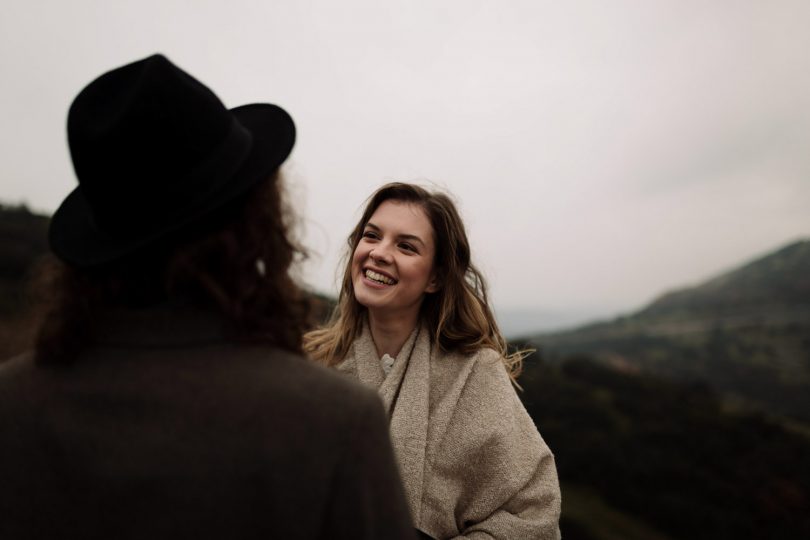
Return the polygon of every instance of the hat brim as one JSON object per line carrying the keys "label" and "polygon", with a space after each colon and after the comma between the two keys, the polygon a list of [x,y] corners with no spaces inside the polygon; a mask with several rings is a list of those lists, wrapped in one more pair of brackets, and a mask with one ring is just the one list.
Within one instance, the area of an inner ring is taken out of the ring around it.
{"label": "hat brim", "polygon": [[[251,148],[238,169],[229,179],[224,179],[219,188],[202,195],[196,200],[192,200],[166,225],[136,238],[118,238],[97,227],[89,204],[80,187],[71,192],[53,215],[49,229],[49,242],[52,250],[59,258],[77,267],[91,267],[110,263],[203,220],[206,216],[245,192],[259,181],[265,179],[287,159],[294,145],[296,133],[293,120],[282,108],[271,104],[250,104],[235,108],[230,111],[239,123],[252,134]],[[149,220],[149,208],[143,208],[143,220]]]}

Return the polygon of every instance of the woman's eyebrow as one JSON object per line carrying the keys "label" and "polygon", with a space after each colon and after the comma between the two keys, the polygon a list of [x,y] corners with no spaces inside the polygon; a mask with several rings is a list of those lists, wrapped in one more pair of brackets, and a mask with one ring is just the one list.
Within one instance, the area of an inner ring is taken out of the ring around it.
{"label": "woman's eyebrow", "polygon": [[398,236],[398,239],[403,240],[408,240],[417,242],[423,245],[424,246],[425,244],[420,237],[410,234],[403,234]]}
{"label": "woman's eyebrow", "polygon": [[[425,246],[425,243],[419,236],[411,234],[401,234],[396,237],[401,240],[408,240],[417,242]],[[376,231],[381,231],[380,227],[371,222],[366,223],[366,228],[370,228]]]}

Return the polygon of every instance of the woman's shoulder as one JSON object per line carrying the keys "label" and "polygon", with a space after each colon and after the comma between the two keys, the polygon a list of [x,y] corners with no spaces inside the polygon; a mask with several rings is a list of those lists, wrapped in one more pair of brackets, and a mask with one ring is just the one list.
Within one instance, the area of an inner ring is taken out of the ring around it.
{"label": "woman's shoulder", "polygon": [[432,415],[435,425],[431,437],[439,441],[453,440],[451,452],[454,456],[473,455],[485,446],[497,445],[519,435],[521,441],[537,445],[540,438],[533,423],[518,397],[500,353],[492,349],[481,349],[472,353],[447,355],[431,366],[432,379],[430,397]]}
{"label": "woman's shoulder", "polygon": [[442,353],[437,354],[431,363],[431,384],[433,391],[442,394],[455,389],[459,398],[463,395],[478,394],[485,391],[490,394],[505,395],[513,392],[511,382],[501,353],[490,348],[482,348],[473,352],[465,353],[459,351]]}
{"label": "woman's shoulder", "polygon": [[499,376],[502,374],[508,378],[508,374],[504,363],[503,355],[499,352],[489,347],[483,347],[472,352],[467,353],[459,351],[438,353],[435,364],[446,370],[464,373],[471,375],[482,376]]}
{"label": "woman's shoulder", "polygon": [[505,372],[504,356],[499,352],[489,347],[483,347],[468,355],[475,366],[476,370],[489,372],[490,371],[494,371],[500,373],[501,371]]}

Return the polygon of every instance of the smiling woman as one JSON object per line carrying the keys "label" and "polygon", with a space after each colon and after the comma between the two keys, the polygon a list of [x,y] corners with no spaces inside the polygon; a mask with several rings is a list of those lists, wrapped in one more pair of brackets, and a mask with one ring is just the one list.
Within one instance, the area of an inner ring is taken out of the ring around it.
{"label": "smiling woman", "polygon": [[415,525],[424,538],[531,538],[550,539],[559,538],[560,495],[554,459],[511,386],[519,371],[522,354],[509,354],[487,301],[485,281],[471,262],[470,249],[463,223],[450,197],[409,184],[395,183],[382,186],[370,199],[360,221],[349,236],[346,265],[339,300],[329,324],[304,336],[304,349],[313,358],[345,373],[378,390],[389,415],[391,435]]}

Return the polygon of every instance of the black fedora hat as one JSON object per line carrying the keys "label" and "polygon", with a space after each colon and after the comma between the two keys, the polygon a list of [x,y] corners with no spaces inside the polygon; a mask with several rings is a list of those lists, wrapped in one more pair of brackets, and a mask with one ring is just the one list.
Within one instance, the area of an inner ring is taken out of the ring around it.
{"label": "black fedora hat", "polygon": [[203,221],[205,217],[270,175],[289,155],[295,142],[295,127],[291,117],[280,107],[269,104],[251,104],[228,110],[211,90],[161,55],[154,55],[103,74],[83,89],[70,106],[67,125],[69,147],[79,185],[63,202],[53,216],[49,231],[50,248],[58,257],[75,266],[90,267],[115,261],[191,224]]}

